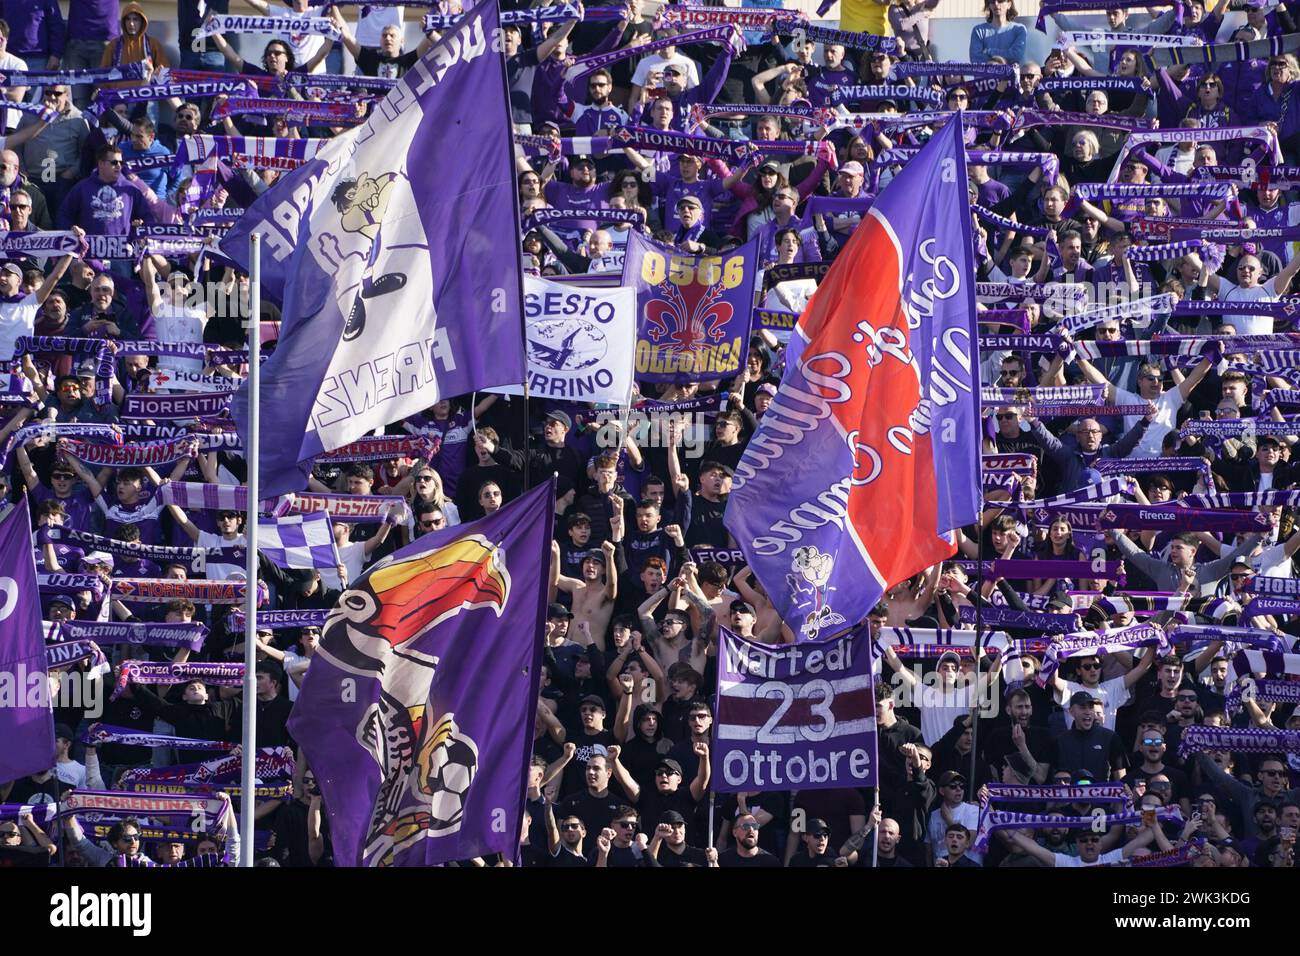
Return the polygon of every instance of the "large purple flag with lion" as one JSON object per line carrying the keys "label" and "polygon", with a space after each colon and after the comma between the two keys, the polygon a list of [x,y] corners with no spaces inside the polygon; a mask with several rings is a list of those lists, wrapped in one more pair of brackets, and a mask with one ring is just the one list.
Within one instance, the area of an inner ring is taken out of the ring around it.
{"label": "large purple flag with lion", "polygon": [[513,859],[519,844],[527,770],[531,754],[547,580],[544,571],[553,522],[554,482],[547,482],[489,517],[421,537],[354,581],[331,612],[289,724],[318,780],[330,821],[336,863],[348,866],[429,866],[499,852]]}

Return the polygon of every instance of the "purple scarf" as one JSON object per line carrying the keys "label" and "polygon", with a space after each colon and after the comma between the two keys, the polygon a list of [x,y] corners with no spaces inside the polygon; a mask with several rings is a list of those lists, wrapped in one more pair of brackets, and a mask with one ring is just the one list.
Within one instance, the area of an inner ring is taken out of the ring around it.
{"label": "purple scarf", "polygon": [[127,728],[99,722],[95,722],[89,726],[80,739],[83,744],[101,746],[107,743],[117,743],[129,746],[154,747],[174,747],[189,750],[216,750],[231,751],[240,745],[223,741],[201,740],[175,736],[140,732],[132,728]]}
{"label": "purple scarf", "polygon": [[241,663],[152,663],[127,660],[120,668],[116,687],[109,700],[116,700],[130,683],[166,685],[188,684],[196,679],[210,685],[241,687],[244,682],[245,664]]}
{"label": "purple scarf", "polygon": [[[257,615],[257,627],[275,630],[300,628],[304,626],[322,627],[329,615],[329,610],[303,610],[281,610],[259,611]],[[228,626],[232,631],[241,632],[245,629],[246,621],[244,611],[236,610],[229,615]]]}
{"label": "purple scarf", "polygon": [[[246,594],[246,583],[242,580],[187,580],[132,578],[114,578],[111,583],[113,596],[129,600],[150,603],[169,603],[173,600],[183,598],[198,604],[243,604]],[[268,596],[265,581],[258,579],[258,604],[264,603]]]}
{"label": "purple scarf", "polygon": [[1105,506],[1101,512],[1098,527],[1102,529],[1155,529],[1177,531],[1235,532],[1240,531],[1262,532],[1269,530],[1269,518],[1262,513],[1247,511],[1223,511],[1187,507],[1173,504],[1163,505],[1113,504]]}
{"label": "purple scarf", "polygon": [[[790,18],[787,13],[781,18],[772,23],[769,35],[773,37],[783,34],[803,33],[808,40],[825,44],[838,44],[851,48],[889,53],[896,53],[902,49],[902,42],[896,38],[858,32],[851,32],[809,24],[803,20]],[[666,6],[666,10],[675,9]]]}
{"label": "purple scarf", "polygon": [[388,460],[396,458],[414,458],[427,460],[435,455],[441,440],[427,437],[369,436],[318,456],[316,461],[341,462],[366,462]]}
{"label": "purple scarf", "polygon": [[80,621],[70,620],[56,623],[57,635],[71,639],[91,640],[102,646],[124,644],[172,648],[187,648],[193,652],[201,651],[209,630],[203,623],[141,623]]}
{"label": "purple scarf", "polygon": [[1251,699],[1265,703],[1300,704],[1300,683],[1290,680],[1265,678],[1256,680],[1252,679],[1244,685],[1234,688],[1225,699],[1225,712],[1230,716],[1241,710],[1244,700]]}
{"label": "purple scarf", "polygon": [[[981,615],[984,625],[1007,628],[1030,629],[1040,630],[1046,633],[1068,633],[1079,628],[1081,623],[1077,615],[1022,611],[1012,608],[999,608],[985,607]],[[977,616],[977,608],[971,605],[964,605],[958,609],[959,621],[962,625],[974,626]]]}
{"label": "purple scarf", "polygon": [[1263,728],[1231,728],[1194,725],[1183,729],[1179,740],[1178,755],[1181,760],[1194,753],[1209,751],[1228,751],[1238,753],[1273,754],[1300,754],[1300,731],[1286,731]]}
{"label": "purple scarf", "polygon": [[707,158],[712,157],[725,159],[733,163],[744,162],[754,150],[754,146],[749,143],[704,136],[696,136],[669,130],[661,130],[640,126],[624,126],[613,130],[609,137],[611,148],[618,146],[628,146],[665,152],[684,153]]}

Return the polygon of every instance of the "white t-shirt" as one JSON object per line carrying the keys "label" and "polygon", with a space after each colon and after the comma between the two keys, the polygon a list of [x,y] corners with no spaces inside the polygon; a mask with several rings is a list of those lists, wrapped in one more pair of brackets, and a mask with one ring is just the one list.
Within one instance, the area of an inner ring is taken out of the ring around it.
{"label": "white t-shirt", "polygon": [[[1153,402],[1157,410],[1156,414],[1147,427],[1133,454],[1133,458],[1152,458],[1161,456],[1163,440],[1174,429],[1177,412],[1184,400],[1176,387],[1165,392]],[[1124,405],[1145,405],[1148,401],[1139,395],[1123,389],[1115,388],[1115,404]],[[1125,434],[1144,416],[1125,416],[1124,423]],[[1113,436],[1112,442],[1118,441],[1122,436]]]}
{"label": "white t-shirt", "polygon": [[56,762],[55,769],[55,776],[62,782],[83,790],[87,784],[87,772],[85,767],[82,763],[74,761],[67,762]]}
{"label": "white t-shirt", "polygon": [[975,687],[973,683],[948,689],[918,684],[912,689],[920,711],[922,733],[927,746],[932,746],[952,729],[954,722],[958,717],[968,715],[975,704],[974,697]]}
{"label": "white t-shirt", "polygon": [[[160,305],[153,313],[155,328],[156,341],[192,344],[201,344],[207,319],[204,309],[166,303]],[[178,356],[166,356],[159,363],[160,367],[196,372],[201,372],[205,364],[201,359]]]}
{"label": "white t-shirt", "polygon": [[[203,548],[213,548],[246,547],[246,539],[243,534],[239,534],[233,539],[228,540],[213,532],[201,531],[196,546]],[[247,569],[242,565],[213,561],[206,564],[206,578],[210,580],[225,580],[230,579],[236,575],[243,577]]]}
{"label": "white t-shirt", "polygon": [[34,334],[34,325],[40,306],[34,294],[29,294],[16,303],[0,303],[0,361],[7,361],[13,357],[17,339],[23,336],[30,336]]}
{"label": "white t-shirt", "polygon": [[1100,855],[1095,863],[1085,863],[1081,858],[1060,854],[1053,854],[1055,859],[1055,866],[1059,868],[1075,868],[1092,867],[1123,862],[1123,849],[1117,849]]}
{"label": "white t-shirt", "polygon": [[665,58],[658,52],[651,53],[642,59],[639,63],[632,78],[632,83],[638,86],[646,87],[648,74],[655,69],[661,69],[669,65],[684,67],[687,72],[685,89],[690,89],[699,85],[700,80],[697,66],[694,61],[675,50],[673,57]]}
{"label": "white t-shirt", "polygon": [[1103,681],[1094,689],[1077,682],[1067,680],[1065,694],[1057,693],[1057,701],[1063,705],[1076,692],[1085,690],[1103,701],[1103,725],[1108,729],[1114,731],[1117,710],[1128,702],[1131,693],[1123,677],[1119,677]]}
{"label": "white t-shirt", "polygon": [[[1276,276],[1261,285],[1248,289],[1242,288],[1229,280],[1221,277],[1218,297],[1219,301],[1244,302],[1277,301]],[[1223,323],[1232,325],[1240,335],[1265,335],[1272,334],[1274,330],[1274,319],[1270,316],[1234,315],[1223,315]]]}
{"label": "white t-shirt", "polygon": [[[346,569],[348,577],[349,586],[361,576],[365,562],[365,541],[350,542],[337,548],[339,559]],[[321,581],[326,588],[338,589],[342,587],[341,580],[336,569],[320,569]]]}
{"label": "white t-shirt", "polygon": [[[275,34],[274,39],[283,40],[293,52],[295,66],[302,66],[314,57],[324,44],[331,42],[327,37],[317,34]],[[272,9],[272,16],[288,17],[323,18],[329,5],[310,5],[304,13],[299,14],[286,4],[284,10]],[[324,62],[313,72],[323,72],[325,68]]]}
{"label": "white t-shirt", "polygon": [[368,8],[362,5],[361,10],[369,10],[369,12],[359,16],[354,33],[357,44],[363,47],[379,48],[383,29],[391,25],[403,29],[404,6]]}
{"label": "white t-shirt", "polygon": [[1256,556],[1248,558],[1253,569],[1257,575],[1272,577],[1282,577],[1289,578],[1294,577],[1292,559],[1286,556],[1284,542],[1264,549]]}

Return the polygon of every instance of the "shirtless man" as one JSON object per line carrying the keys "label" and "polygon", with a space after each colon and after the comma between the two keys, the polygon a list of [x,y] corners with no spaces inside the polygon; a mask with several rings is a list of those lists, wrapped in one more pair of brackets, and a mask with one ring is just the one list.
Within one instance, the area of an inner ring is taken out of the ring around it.
{"label": "shirtless man", "polygon": [[761,584],[753,578],[751,567],[747,565],[737,571],[732,580],[734,586],[740,598],[750,604],[756,610],[756,620],[754,631],[757,641],[769,644],[794,643],[794,633],[785,629],[779,613],[766,594]]}
{"label": "shirtless man", "polygon": [[552,596],[557,588],[572,595],[572,609],[577,629],[582,633],[589,633],[601,652],[605,650],[606,634],[618,594],[618,574],[612,567],[616,547],[610,541],[603,541],[599,553],[590,553],[583,560],[581,566],[582,579],[562,576],[559,571],[560,551],[558,542],[552,542],[551,588]]}
{"label": "shirtless man", "polygon": [[[694,565],[689,563],[683,567],[683,573],[667,585],[651,594],[638,610],[642,631],[658,663],[665,671],[678,662],[687,662],[697,672],[702,673],[707,662],[710,647],[716,636],[716,616],[702,596],[691,589],[687,576],[688,570],[693,573]],[[660,625],[656,625],[652,616],[655,610],[670,593],[673,599]],[[695,638],[688,637],[691,632],[688,626],[692,618],[699,618],[701,625],[694,628]],[[689,602],[696,613],[689,614],[679,606]]]}

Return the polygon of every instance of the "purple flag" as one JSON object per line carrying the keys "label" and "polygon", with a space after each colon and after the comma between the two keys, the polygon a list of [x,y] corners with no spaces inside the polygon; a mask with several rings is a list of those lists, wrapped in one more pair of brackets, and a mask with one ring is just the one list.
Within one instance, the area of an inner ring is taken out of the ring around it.
{"label": "purple flag", "polygon": [[979,395],[971,226],[961,122],[947,124],[881,193],[821,283],[790,337],[783,382],[736,468],[725,523],[786,623],[805,639],[836,632],[865,618],[887,588],[955,553],[955,530],[976,521],[981,501]]}
{"label": "purple flag", "polygon": [[553,521],[554,481],[539,486],[490,517],[419,538],[352,584],[331,613],[289,725],[320,782],[331,823],[335,853],[341,866],[431,865],[497,852],[513,857],[519,844],[528,761],[531,755],[547,581],[539,557],[548,551]]}
{"label": "purple flag", "polygon": [[624,262],[623,285],[636,288],[637,301],[636,379],[643,382],[680,382],[714,380],[734,377],[744,369],[754,302],[754,288],[758,273],[758,239],[715,256],[693,256],[653,242],[630,231]]}
{"label": "purple flag", "polygon": [[9,514],[0,523],[0,741],[0,782],[15,780],[26,775],[51,769],[54,761],[54,725],[46,676],[46,659],[35,565],[31,543],[32,533],[28,509],[21,504],[10,508]]}
{"label": "purple flag", "polygon": [[717,712],[711,756],[711,789],[717,792],[793,789],[801,790],[877,786],[877,746],[870,630],[864,626],[839,639],[819,643],[816,648],[757,644],[722,628],[718,663]]}
{"label": "purple flag", "polygon": [[[282,304],[284,320],[277,349],[262,371],[260,459],[264,494],[271,496],[303,489],[313,456],[348,444],[368,432],[426,408],[441,398],[524,381],[525,365],[516,186],[504,65],[493,44],[499,20],[495,0],[485,0],[466,15],[403,76],[362,126],[330,140],[308,161],[256,201],[221,241],[223,252],[245,267],[250,233],[264,234],[263,287],[269,298]],[[247,385],[235,396],[232,409],[247,448]]]}

